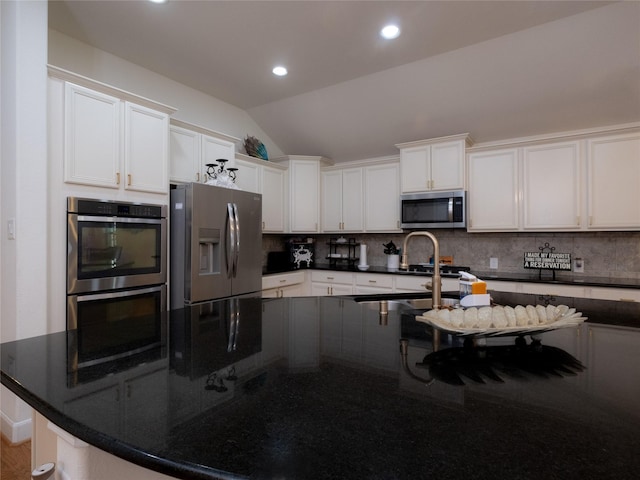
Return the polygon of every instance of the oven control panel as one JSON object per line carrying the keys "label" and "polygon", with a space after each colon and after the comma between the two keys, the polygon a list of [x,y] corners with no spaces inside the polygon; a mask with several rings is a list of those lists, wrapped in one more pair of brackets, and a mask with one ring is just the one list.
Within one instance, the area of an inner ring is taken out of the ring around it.
{"label": "oven control panel", "polygon": [[151,218],[166,218],[166,206],[162,205],[158,205],[135,203],[130,203],[69,197],[68,202],[67,209],[69,213],[75,213],[83,215],[113,216],[122,217]]}

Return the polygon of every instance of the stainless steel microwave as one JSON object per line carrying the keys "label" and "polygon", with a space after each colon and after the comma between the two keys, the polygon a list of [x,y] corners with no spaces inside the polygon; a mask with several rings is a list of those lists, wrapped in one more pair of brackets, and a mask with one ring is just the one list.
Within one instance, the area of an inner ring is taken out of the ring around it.
{"label": "stainless steel microwave", "polygon": [[454,191],[430,192],[401,195],[401,210],[400,215],[402,228],[407,229],[459,228],[466,228],[466,191]]}

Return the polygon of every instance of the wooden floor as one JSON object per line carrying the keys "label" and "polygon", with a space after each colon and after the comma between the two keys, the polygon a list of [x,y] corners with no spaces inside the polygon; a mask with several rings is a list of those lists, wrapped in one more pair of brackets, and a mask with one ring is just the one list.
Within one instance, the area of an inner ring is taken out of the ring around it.
{"label": "wooden floor", "polygon": [[31,445],[29,441],[12,447],[3,436],[0,445],[0,480],[31,480]]}

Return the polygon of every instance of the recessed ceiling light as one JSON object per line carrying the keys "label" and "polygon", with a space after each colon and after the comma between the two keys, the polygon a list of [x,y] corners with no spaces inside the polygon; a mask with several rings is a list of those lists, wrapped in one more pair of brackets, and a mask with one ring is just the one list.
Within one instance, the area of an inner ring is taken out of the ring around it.
{"label": "recessed ceiling light", "polygon": [[279,76],[283,76],[287,75],[288,72],[286,68],[282,66],[275,66],[272,71],[275,75]]}
{"label": "recessed ceiling light", "polygon": [[170,0],[148,0],[153,3],[160,4],[166,3]]}
{"label": "recessed ceiling light", "polygon": [[397,38],[400,34],[400,30],[398,26],[396,25],[391,24],[382,28],[380,32],[381,36],[386,39],[392,39]]}

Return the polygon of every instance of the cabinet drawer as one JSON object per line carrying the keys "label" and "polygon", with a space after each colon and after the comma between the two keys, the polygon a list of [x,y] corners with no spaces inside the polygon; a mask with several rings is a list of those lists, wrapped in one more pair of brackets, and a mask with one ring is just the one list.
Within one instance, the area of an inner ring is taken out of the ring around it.
{"label": "cabinet drawer", "polygon": [[294,272],[292,273],[280,274],[268,275],[262,277],[262,289],[264,290],[268,289],[288,286],[303,283],[305,279],[304,272]]}
{"label": "cabinet drawer", "polygon": [[393,288],[393,278],[391,275],[377,274],[356,274],[356,285],[361,286],[373,287],[386,288],[390,289]]}
{"label": "cabinet drawer", "polygon": [[336,283],[343,284],[347,284],[351,285],[353,282],[353,274],[349,273],[340,272],[332,271],[311,271],[311,278],[312,282]]}
{"label": "cabinet drawer", "polygon": [[585,298],[585,292],[584,287],[543,283],[522,283],[522,292],[529,294],[570,297]]}
{"label": "cabinet drawer", "polygon": [[587,298],[619,301],[640,302],[640,289],[615,288],[607,287],[586,287],[585,289]]}
{"label": "cabinet drawer", "polygon": [[395,280],[396,284],[396,290],[401,291],[412,291],[427,292],[425,284],[431,284],[432,277],[427,275],[413,276],[404,276],[398,275]]}

